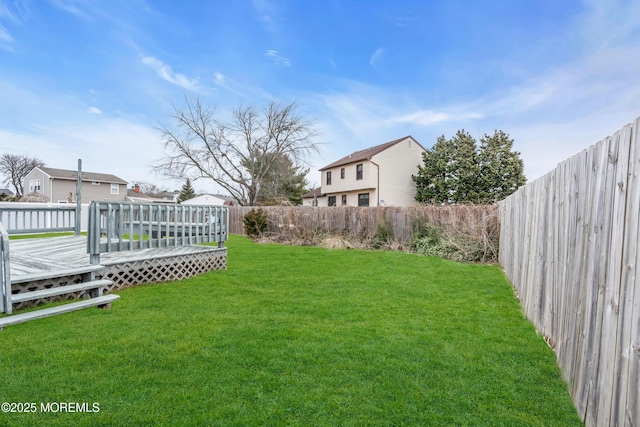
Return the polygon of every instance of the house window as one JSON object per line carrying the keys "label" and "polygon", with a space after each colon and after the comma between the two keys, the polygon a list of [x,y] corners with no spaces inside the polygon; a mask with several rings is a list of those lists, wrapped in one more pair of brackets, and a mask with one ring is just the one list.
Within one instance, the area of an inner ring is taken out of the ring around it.
{"label": "house window", "polygon": [[119,184],[112,183],[111,186],[111,194],[115,195],[119,194]]}
{"label": "house window", "polygon": [[341,173],[340,171],[341,177],[341,179],[344,179],[345,177],[345,168],[341,168]]}
{"label": "house window", "polygon": [[342,205],[346,205],[347,203],[347,195],[342,195],[341,199],[342,199],[341,201]]}
{"label": "house window", "polygon": [[336,196],[329,196],[328,199],[328,206],[336,206]]}
{"label": "house window", "polygon": [[36,179],[32,180],[29,180],[29,192],[41,191],[41,183],[40,179]]}
{"label": "house window", "polygon": [[360,193],[362,194],[358,194],[358,206],[369,206],[369,193]]}
{"label": "house window", "polygon": [[326,176],[326,185],[331,185],[331,181],[332,179],[331,175],[331,171],[327,171]]}
{"label": "house window", "polygon": [[358,164],[356,167],[356,179],[358,180],[362,180],[363,178],[363,164]]}

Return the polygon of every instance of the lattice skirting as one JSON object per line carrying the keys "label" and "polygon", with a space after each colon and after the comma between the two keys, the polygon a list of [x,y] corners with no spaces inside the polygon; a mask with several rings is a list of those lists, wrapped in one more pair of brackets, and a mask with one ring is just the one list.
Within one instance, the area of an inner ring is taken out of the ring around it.
{"label": "lattice skirting", "polygon": [[214,270],[226,269],[227,259],[227,249],[218,249],[218,250],[148,259],[136,260],[109,265],[105,265],[106,269],[102,274],[101,278],[111,280],[114,284],[104,291],[106,293],[142,284],[175,281],[180,280]]}
{"label": "lattice skirting", "polygon": [[[83,279],[81,274],[73,275],[61,277],[51,278],[23,283],[12,284],[12,293],[16,294],[24,292],[48,289],[55,287],[59,287],[73,284],[82,283]],[[45,298],[17,303],[12,304],[14,310],[18,310],[43,304],[52,301],[73,300],[88,296],[89,291],[81,291],[79,292],[71,293],[54,297]]]}
{"label": "lattice skirting", "polygon": [[[96,278],[110,279],[114,284],[102,291],[106,293],[142,284],[147,284],[180,280],[214,270],[226,269],[227,261],[227,248],[188,254],[175,255],[122,262],[106,265],[103,273],[96,273]],[[39,290],[68,285],[82,282],[82,275],[72,275],[12,285],[13,295],[22,292]],[[74,293],[13,304],[14,310],[36,306],[47,302],[77,299],[89,296],[87,290]]]}

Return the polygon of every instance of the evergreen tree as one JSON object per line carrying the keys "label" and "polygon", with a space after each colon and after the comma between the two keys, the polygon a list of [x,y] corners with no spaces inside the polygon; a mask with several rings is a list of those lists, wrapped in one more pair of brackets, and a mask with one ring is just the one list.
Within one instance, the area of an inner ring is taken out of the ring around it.
{"label": "evergreen tree", "polygon": [[452,197],[453,202],[477,202],[480,190],[478,157],[476,140],[468,133],[463,130],[459,130],[451,140],[451,144],[453,148],[453,154],[452,161],[450,165],[450,172],[453,176],[452,189]]}
{"label": "evergreen tree", "polygon": [[196,195],[194,190],[189,179],[187,179],[180,192],[177,199],[178,203],[182,203],[183,201],[191,199],[195,197]]}
{"label": "evergreen tree", "polygon": [[[308,184],[306,177],[308,170],[294,164],[292,160],[286,155],[282,155],[270,162],[270,169],[265,173],[256,199],[259,205],[274,205],[289,204],[300,205],[302,202],[302,195],[306,193]],[[256,159],[256,163],[261,163],[261,159]],[[268,163],[262,162],[263,166]]]}
{"label": "evergreen tree", "polygon": [[453,158],[454,148],[452,142],[443,135],[438,138],[436,143],[431,149],[427,149],[422,155],[423,159],[423,166],[418,166],[418,174],[411,177],[416,184],[417,190],[416,200],[425,203],[436,204],[434,203],[443,204],[449,203],[452,195],[452,189],[453,177],[451,173],[451,159]]}
{"label": "evergreen tree", "polygon": [[481,140],[479,160],[482,182],[482,187],[483,191],[480,198],[484,203],[494,202],[505,198],[516,191],[518,187],[522,186],[527,182],[523,172],[524,166],[519,152],[513,150],[513,139],[509,139],[509,135],[500,130],[496,130],[492,136],[485,134]]}
{"label": "evergreen tree", "polygon": [[412,177],[416,185],[416,200],[422,203],[437,204],[470,203],[492,203],[503,199],[514,192],[527,181],[523,174],[523,163],[518,152],[513,150],[513,141],[505,132],[496,130],[492,136],[484,135],[479,146],[471,135],[463,130],[459,130],[454,137],[448,140],[443,136],[439,137],[435,145],[423,154],[423,165],[418,166],[418,173]]}

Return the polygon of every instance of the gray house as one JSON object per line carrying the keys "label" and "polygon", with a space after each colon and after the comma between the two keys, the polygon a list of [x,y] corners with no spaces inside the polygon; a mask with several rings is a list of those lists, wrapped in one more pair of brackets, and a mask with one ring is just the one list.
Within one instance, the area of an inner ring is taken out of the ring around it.
{"label": "gray house", "polygon": [[[76,199],[77,179],[77,171],[42,167],[36,167],[24,178],[24,194],[35,193],[42,194],[52,203],[75,203]],[[82,202],[86,203],[93,200],[108,201],[125,201],[127,194],[127,182],[113,175],[89,172],[82,172]]]}

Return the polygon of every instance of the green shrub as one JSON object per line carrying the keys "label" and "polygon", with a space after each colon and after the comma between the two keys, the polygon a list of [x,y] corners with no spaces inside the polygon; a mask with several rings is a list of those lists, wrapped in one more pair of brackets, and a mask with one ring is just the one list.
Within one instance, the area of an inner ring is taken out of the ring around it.
{"label": "green shrub", "polygon": [[373,237],[372,245],[375,249],[379,249],[383,247],[392,243],[395,237],[393,227],[391,223],[388,219],[385,219],[379,223],[378,222],[376,233]]}
{"label": "green shrub", "polygon": [[435,256],[456,261],[471,262],[488,262],[495,261],[495,255],[482,237],[469,235],[449,227],[438,227],[425,222],[419,222],[414,225],[414,237],[411,244],[412,249],[418,254],[428,256]]}
{"label": "green shrub", "polygon": [[243,218],[244,230],[246,235],[253,238],[261,235],[266,230],[268,218],[266,212],[261,208],[256,209],[254,208],[249,211]]}
{"label": "green shrub", "polygon": [[435,256],[450,259],[454,259],[455,257],[456,248],[445,239],[443,235],[443,230],[430,224],[423,224],[414,238],[412,245],[413,250],[420,255],[429,256]]}

